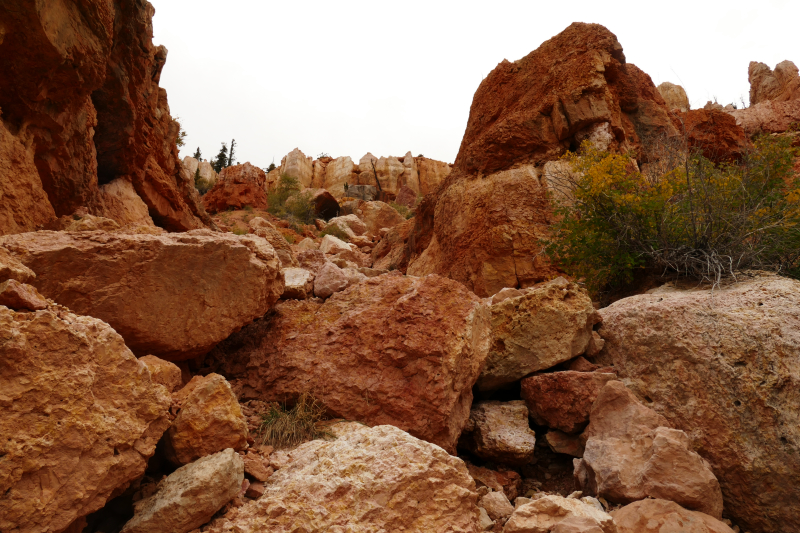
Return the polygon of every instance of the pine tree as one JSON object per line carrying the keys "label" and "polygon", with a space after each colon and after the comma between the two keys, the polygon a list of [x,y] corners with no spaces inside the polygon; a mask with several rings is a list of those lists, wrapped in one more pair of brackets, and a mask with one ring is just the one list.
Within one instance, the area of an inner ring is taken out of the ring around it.
{"label": "pine tree", "polygon": [[231,144],[227,166],[231,166],[234,164],[235,158],[234,152],[235,144],[235,139],[232,139]]}
{"label": "pine tree", "polygon": [[220,150],[215,160],[212,164],[212,166],[217,173],[221,172],[221,170],[227,166],[228,156],[228,151],[226,143],[223,142]]}
{"label": "pine tree", "polygon": [[276,166],[273,161],[268,167],[266,170],[267,174],[276,168]]}
{"label": "pine tree", "polygon": [[196,189],[202,194],[205,192],[202,187],[201,178],[199,170],[199,165],[195,173],[194,177],[194,181]]}
{"label": "pine tree", "polygon": [[201,161],[201,151],[199,147],[198,147],[196,151],[193,156],[193,157],[199,161]]}

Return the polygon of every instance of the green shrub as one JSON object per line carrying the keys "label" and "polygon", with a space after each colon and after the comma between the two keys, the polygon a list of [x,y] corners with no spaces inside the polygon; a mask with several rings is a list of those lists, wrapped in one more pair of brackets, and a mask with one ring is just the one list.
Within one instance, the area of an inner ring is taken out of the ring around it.
{"label": "green shrub", "polygon": [[760,137],[739,163],[715,164],[697,152],[688,150],[680,144],[664,142],[650,150],[659,158],[640,172],[628,156],[599,151],[584,144],[580,154],[569,153],[562,158],[570,170],[547,176],[557,216],[545,251],[570,274],[584,279],[592,291],[616,287],[632,280],[635,269],[652,268],[718,284],[722,278],[750,269],[763,269],[789,274],[800,269],[800,180],[792,172],[792,160],[795,154],[787,139]]}
{"label": "green shrub", "polygon": [[248,234],[248,230],[237,227],[234,227],[232,231],[234,234],[239,235],[244,235]]}
{"label": "green shrub", "polygon": [[285,240],[290,244],[294,244],[295,243],[295,239],[293,236],[289,235],[284,235]]}
{"label": "green shrub", "polygon": [[261,414],[262,422],[258,431],[262,444],[271,445],[277,449],[296,446],[306,441],[333,436],[328,432],[317,429],[317,423],[325,419],[326,410],[323,404],[307,393],[303,393],[298,399],[294,406],[289,409],[273,404],[268,412]]}
{"label": "green shrub", "polygon": [[321,238],[327,235],[331,235],[340,239],[345,242],[349,242],[349,237],[347,233],[340,227],[336,224],[329,224],[325,229],[321,231],[319,235]]}

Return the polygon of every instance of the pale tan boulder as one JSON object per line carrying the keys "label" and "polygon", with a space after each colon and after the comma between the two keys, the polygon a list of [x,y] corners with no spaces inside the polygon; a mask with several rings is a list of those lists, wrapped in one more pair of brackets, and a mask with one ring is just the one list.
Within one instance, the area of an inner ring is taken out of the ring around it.
{"label": "pale tan boulder", "polygon": [[329,441],[317,440],[303,444],[291,452],[291,462],[274,473],[265,487],[265,493],[258,500],[244,504],[233,517],[219,519],[205,528],[208,533],[235,531],[268,531],[276,533],[301,531],[399,531],[476,533],[479,513],[476,503],[477,497],[474,484],[462,460],[448,454],[438,447],[417,439],[392,426],[369,427],[353,422],[343,422],[330,427],[337,438]]}
{"label": "pale tan boulder", "polygon": [[514,508],[504,493],[500,491],[493,491],[483,496],[479,501],[479,506],[486,510],[489,517],[493,520],[502,520],[507,518],[514,512]]}
{"label": "pale tan boulder", "polygon": [[299,148],[295,148],[281,160],[280,171],[281,175],[291,176],[297,179],[303,188],[307,188],[311,187],[313,172],[312,158],[304,154]]}
{"label": "pale tan boulder", "polygon": [[671,531],[686,533],[734,533],[732,529],[724,523],[706,514],[685,509],[673,502],[660,499],[646,499],[625,506],[610,513],[617,527],[617,533],[660,533]]}
{"label": "pale tan boulder", "polygon": [[134,516],[122,528],[122,533],[187,533],[209,521],[215,513],[240,492],[244,478],[244,464],[242,458],[233,449],[226,449],[179,468],[163,480],[155,494],[134,504]]}
{"label": "pale tan boulder", "polygon": [[159,439],[168,426],[169,394],[164,387],[153,382],[143,363],[138,362],[119,335],[105,323],[95,318],[76,315],[61,307],[53,306],[35,313],[18,313],[0,306],[0,410],[0,527],[0,531],[27,533],[59,533],[78,519],[102,508],[110,498],[142,475]]}
{"label": "pale tan boulder", "polygon": [[155,226],[154,222],[151,217],[147,206],[138,194],[132,184],[124,178],[117,178],[111,182],[101,185],[93,209],[96,214],[115,221],[121,226],[133,225],[138,226]]}
{"label": "pale tan boulder", "polygon": [[347,288],[348,284],[348,278],[344,270],[332,263],[328,262],[319,270],[314,279],[314,295],[320,298],[328,298],[333,294],[341,291]]}
{"label": "pale tan boulder", "polygon": [[407,221],[404,217],[391,206],[383,202],[377,201],[363,203],[360,207],[360,218],[365,222],[367,234],[375,235],[379,235],[380,230],[384,228],[392,228]]}
{"label": "pale tan boulder", "polygon": [[250,235],[241,237],[204,230],[196,230],[186,233],[161,235],[90,232],[69,233],[45,231],[1,237],[0,244],[38,275],[32,283],[44,296],[75,311],[100,318],[112,326],[125,340],[127,345],[139,356],[151,354],[172,361],[192,358],[207,352],[217,343],[267,311],[284,291],[278,256],[266,240]]}
{"label": "pale tan boulder", "polygon": [[22,283],[26,283],[36,278],[36,276],[34,272],[23,264],[4,248],[0,245],[0,283],[10,279],[14,279]]}
{"label": "pale tan boulder", "polygon": [[722,495],[718,481],[703,458],[689,448],[689,439],[683,431],[668,428],[664,418],[639,403],[621,381],[611,381],[602,388],[594,404],[590,417],[591,421],[582,437],[587,438],[582,460],[576,460],[575,474],[585,493],[598,496],[617,503],[628,503],[649,497],[667,499],[693,510],[698,510],[717,518],[721,517],[723,505]]}
{"label": "pale tan boulder", "polygon": [[174,392],[182,388],[183,384],[182,376],[180,368],[173,363],[161,359],[151,355],[139,358],[139,361],[145,365],[150,373],[153,382],[165,386],[170,393]]}
{"label": "pale tan boulder", "polygon": [[648,405],[690,436],[692,449],[700,450],[719,480],[729,515],[743,528],[754,531],[800,530],[800,456],[793,451],[800,441],[797,407],[800,403],[800,389],[785,384],[800,382],[800,281],[777,276],[750,277],[712,290],[681,290],[668,286],[646,294],[623,299],[600,311],[605,325],[600,331],[607,343],[596,361],[600,364],[612,364],[638,398],[653,401]]}
{"label": "pale tan boulder", "polygon": [[478,527],[480,531],[490,531],[493,529],[495,522],[489,516],[487,512],[484,508],[480,507],[478,508],[479,512]]}
{"label": "pale tan boulder", "polygon": [[312,238],[306,237],[297,244],[297,249],[302,251],[309,250],[316,250],[320,247]]}
{"label": "pale tan boulder", "polygon": [[424,196],[430,193],[451,174],[452,168],[450,164],[443,162],[418,156],[415,160],[419,177],[419,193]]}
{"label": "pale tan boulder", "polygon": [[355,166],[350,156],[335,158],[327,164],[324,173],[324,182],[319,186],[328,190],[334,197],[339,198],[346,196],[344,188],[345,182],[350,185],[354,185],[354,172]]}
{"label": "pale tan boulder", "polygon": [[282,402],[296,398],[303,392],[312,392],[334,415],[375,425],[390,424],[452,452],[467,420],[472,402],[472,388],[488,351],[488,311],[482,301],[458,283],[436,276],[421,278],[405,277],[397,271],[366,279],[325,300],[289,300],[279,303],[272,312],[222,343],[205,358],[209,368],[236,381],[242,392],[240,398]]}
{"label": "pale tan boulder", "polygon": [[800,99],[800,73],[797,66],[793,62],[786,60],[776,65],[774,71],[766,64],[758,62],[750,62],[748,70],[748,76],[750,84],[750,102],[751,106],[767,101],[774,101],[779,102]]}
{"label": "pale tan boulder", "polygon": [[299,268],[284,268],[282,270],[284,277],[284,291],[282,297],[284,299],[306,299],[312,294],[314,285],[314,277],[312,273],[305,269]]}
{"label": "pale tan boulder", "polygon": [[667,105],[667,108],[673,111],[687,112],[691,109],[687,93],[682,86],[674,84],[670,82],[664,82],[656,87]]}
{"label": "pale tan boulder", "polygon": [[268,221],[261,217],[255,217],[248,222],[251,233],[260,237],[268,241],[275,251],[280,260],[282,269],[289,268],[297,268],[299,265],[290,245],[284,236]]}
{"label": "pale tan boulder", "polygon": [[351,245],[332,235],[325,235],[320,244],[319,250],[326,254],[334,255],[344,251],[352,251],[352,247]]}
{"label": "pale tan boulder", "polygon": [[612,517],[594,506],[578,499],[561,497],[556,495],[548,495],[518,507],[513,513],[503,529],[503,533],[549,533],[560,523],[568,519],[579,518],[585,518],[590,520],[594,527],[599,527],[603,533],[617,533]]}
{"label": "pale tan boulder", "polygon": [[496,401],[486,401],[473,405],[468,422],[458,444],[481,458],[503,464],[522,466],[531,462],[534,456],[534,449],[536,441],[535,434],[528,425],[528,409],[523,401],[500,402]]}
{"label": "pale tan boulder", "polygon": [[327,226],[334,225],[338,226],[341,229],[346,232],[351,239],[355,237],[364,235],[367,231],[367,227],[356,214],[348,214],[350,215],[339,216],[331,219],[327,222]]}
{"label": "pale tan boulder", "polygon": [[16,311],[36,311],[48,308],[48,302],[33,286],[25,284],[13,279],[0,283],[0,305],[4,306]]}
{"label": "pale tan boulder", "polygon": [[491,306],[492,318],[492,346],[483,372],[477,384],[481,390],[493,390],[505,384],[514,382],[535,371],[547,369],[584,353],[592,337],[593,327],[599,320],[588,293],[577,285],[561,277],[533,288],[525,290],[523,295],[503,299]]}
{"label": "pale tan boulder", "polygon": [[398,187],[398,193],[402,187],[407,187],[417,195],[420,194],[420,181],[418,168],[416,159],[415,159],[410,151],[404,155],[401,161],[405,169],[400,178],[401,183],[401,187]]}
{"label": "pale tan boulder", "polygon": [[230,448],[241,450],[247,446],[247,424],[235,395],[226,379],[220,375],[212,373],[206,376],[196,376],[180,391],[175,396],[180,409],[176,417],[166,434],[166,452],[169,459],[176,464],[185,465],[199,458]]}
{"label": "pale tan boulder", "polygon": [[366,268],[372,267],[372,260],[371,255],[357,250],[349,249],[351,250],[343,250],[334,255],[331,259],[334,262],[338,264],[341,260],[352,264],[344,265],[356,268],[368,267]]}

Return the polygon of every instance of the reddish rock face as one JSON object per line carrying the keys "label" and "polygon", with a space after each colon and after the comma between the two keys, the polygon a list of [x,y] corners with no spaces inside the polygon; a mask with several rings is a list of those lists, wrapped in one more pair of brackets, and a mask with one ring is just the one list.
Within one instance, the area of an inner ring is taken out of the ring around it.
{"label": "reddish rock face", "polygon": [[735,118],[725,111],[698,109],[678,114],[678,118],[685,133],[689,148],[701,151],[705,157],[715,162],[729,162],[740,160],[748,146],[749,142],[744,130],[737,122]]}
{"label": "reddish rock face", "polygon": [[[7,74],[0,79],[0,96],[4,135],[3,145],[18,147],[10,153],[0,148],[0,167],[9,166],[17,170],[14,179],[25,186],[17,187],[11,201],[0,204],[0,234],[29,231],[52,216],[71,215],[79,206],[87,206],[94,215],[105,215],[98,186],[122,177],[130,181],[158,224],[173,231],[204,227],[203,220],[210,222],[200,205],[190,176],[182,171],[175,142],[179,127],[170,117],[165,91],[157,86],[166,57],[166,48],[152,46],[152,18],[154,10],[150,3],[127,0],[45,3],[40,6],[18,0],[10,0],[0,14],[4,35],[0,48],[0,71]],[[25,212],[24,205],[36,205],[36,209]],[[30,147],[21,152],[19,145]]]}
{"label": "reddish rock face", "polygon": [[787,131],[795,124],[800,123],[800,99],[781,102],[773,101],[765,101],[744,109],[728,111],[735,119],[737,124],[741,126],[748,135],[763,133],[782,133]]}
{"label": "reddish rock face", "polygon": [[626,506],[611,512],[618,533],[657,533],[667,531],[680,531],[684,533],[734,533],[732,529],[722,522],[704,513],[688,510],[673,502],[659,499],[647,499]]}
{"label": "reddish rock face", "polygon": [[292,300],[277,304],[274,311],[223,342],[205,358],[208,365],[231,380],[241,399],[291,402],[304,392],[310,392],[323,402],[332,415],[373,425],[390,424],[453,452],[458,438],[469,416],[472,399],[472,389],[488,352],[489,311],[482,302],[458,283],[436,276],[416,278],[391,273],[365,280],[334,295],[324,302]]}
{"label": "reddish rock face", "polygon": [[203,205],[208,212],[213,213],[224,211],[230,208],[241,209],[248,205],[254,208],[263,209],[267,208],[267,197],[265,192],[266,176],[263,170],[248,163],[227,167],[221,171],[217,182],[214,186],[202,199]]}
{"label": "reddish rock face", "polygon": [[568,371],[538,375],[523,379],[521,383],[522,396],[528,407],[532,419],[538,424],[572,434],[580,432],[588,422],[592,406],[600,391],[607,382],[616,379],[616,375],[611,373],[580,372]]}

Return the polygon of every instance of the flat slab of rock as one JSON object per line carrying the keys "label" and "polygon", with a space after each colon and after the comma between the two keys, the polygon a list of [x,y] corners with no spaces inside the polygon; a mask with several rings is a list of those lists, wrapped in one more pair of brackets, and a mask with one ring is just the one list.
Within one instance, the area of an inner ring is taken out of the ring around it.
{"label": "flat slab of rock", "polygon": [[206,528],[206,532],[249,531],[291,532],[302,531],[447,531],[475,533],[478,521],[477,492],[462,460],[448,454],[440,448],[415,438],[392,426],[369,427],[353,422],[336,424],[330,429],[338,438],[329,441],[317,440],[303,444],[291,452],[291,461],[275,473],[265,485],[265,492],[258,500],[245,504],[232,519],[219,519]]}
{"label": "flat slab of rock", "polygon": [[179,404],[180,410],[166,434],[166,453],[170,460],[177,464],[183,465],[205,456],[229,448],[236,450],[245,449],[247,442],[247,424],[235,395],[224,377],[213,373],[206,376],[196,376],[180,391],[173,396]]}
{"label": "flat slab of rock", "polygon": [[495,400],[473,404],[469,420],[459,441],[459,446],[465,448],[483,459],[509,465],[521,466],[530,463],[534,456],[534,449],[536,441],[535,434],[530,428],[528,422],[528,409],[523,401],[500,402]]}
{"label": "flat slab of rock", "polygon": [[244,464],[241,456],[231,449],[227,449],[179,468],[164,480],[155,494],[136,503],[134,507],[134,517],[125,524],[121,533],[186,533],[208,522],[217,511],[240,492],[244,476]]}
{"label": "flat slab of rock", "polygon": [[0,307],[0,465],[0,531],[17,531],[24,533],[61,532],[74,521],[103,507],[115,491],[143,475],[157,443],[168,426],[169,393],[164,387],[153,382],[144,364],[138,362],[119,335],[105,323],[95,318],[76,315],[61,307],[53,306],[35,313],[19,313]]}
{"label": "flat slab of rock", "polygon": [[223,342],[205,358],[211,369],[237,381],[241,391],[240,399],[257,399],[282,402],[291,401],[304,392],[311,392],[336,416],[373,425],[390,424],[452,452],[468,418],[472,400],[472,389],[486,356],[489,332],[488,309],[483,302],[457,282],[436,276],[413,278],[395,272],[365,280],[323,301],[315,300],[289,300],[278,304],[273,311]]}
{"label": "flat slab of rock", "polygon": [[166,360],[184,360],[206,353],[217,343],[267,311],[283,292],[283,281],[278,258],[269,243],[259,237],[214,233],[209,230],[196,230],[187,233],[160,235],[92,232],[70,233],[43,231],[1,237],[0,243],[38,276],[32,283],[44,296],[79,313],[99,318],[112,326],[124,339],[129,348],[138,356],[155,355]]}
{"label": "flat slab of rock", "polygon": [[667,418],[674,427],[686,431],[696,449],[709,461],[720,483],[729,515],[746,531],[800,530],[800,437],[797,408],[800,403],[800,388],[787,384],[800,382],[800,281],[774,276],[766,276],[711,290],[681,290],[665,287],[644,295],[623,299],[602,310],[604,325],[600,332],[607,341],[597,364],[612,364],[639,399],[650,398],[652,408]]}
{"label": "flat slab of rock", "polygon": [[490,391],[518,380],[535,371],[547,369],[584,353],[589,345],[594,325],[599,318],[586,291],[561,277],[552,281],[527,290],[520,296],[506,298],[491,306],[492,318],[492,342],[486,366],[477,383],[480,390]]}
{"label": "flat slab of rock", "polygon": [[553,495],[548,495],[520,506],[513,513],[506,524],[503,533],[545,533],[551,531],[563,521],[579,518],[587,519],[586,524],[591,527],[597,527],[604,533],[617,533],[611,516],[594,506],[580,500]]}
{"label": "flat slab of rock", "polygon": [[617,533],[659,533],[667,531],[679,531],[683,533],[734,533],[732,529],[722,522],[706,514],[685,509],[673,502],[659,499],[648,499],[633,503],[610,513],[617,527]]}

